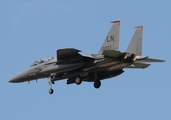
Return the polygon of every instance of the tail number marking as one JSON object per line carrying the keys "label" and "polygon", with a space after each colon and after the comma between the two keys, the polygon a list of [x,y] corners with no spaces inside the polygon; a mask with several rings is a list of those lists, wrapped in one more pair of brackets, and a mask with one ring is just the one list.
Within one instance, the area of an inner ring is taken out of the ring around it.
{"label": "tail number marking", "polygon": [[112,47],[110,46],[103,46],[105,47],[101,47],[101,51],[107,50],[111,50]]}

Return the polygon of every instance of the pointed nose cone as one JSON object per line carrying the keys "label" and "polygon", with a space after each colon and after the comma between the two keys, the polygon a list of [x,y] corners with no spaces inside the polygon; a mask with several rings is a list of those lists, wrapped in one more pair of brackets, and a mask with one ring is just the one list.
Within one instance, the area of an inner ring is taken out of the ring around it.
{"label": "pointed nose cone", "polygon": [[15,76],[11,79],[8,81],[11,83],[16,83],[20,82],[19,76],[17,75]]}
{"label": "pointed nose cone", "polygon": [[36,77],[37,73],[39,73],[40,70],[33,68],[35,67],[30,67],[32,68],[29,68],[25,70],[23,70],[23,71],[19,73],[8,81],[11,83],[17,83],[24,82],[32,80],[37,79],[37,75]]}
{"label": "pointed nose cone", "polygon": [[8,81],[11,83],[15,83],[24,82],[26,79],[27,74],[28,70],[29,69],[27,69],[23,71],[18,74],[12,78],[10,78],[12,79]]}

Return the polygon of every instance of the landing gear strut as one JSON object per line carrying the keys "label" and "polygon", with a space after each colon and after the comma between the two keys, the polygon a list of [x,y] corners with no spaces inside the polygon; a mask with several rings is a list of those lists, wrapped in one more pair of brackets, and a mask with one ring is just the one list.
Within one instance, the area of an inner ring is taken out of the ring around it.
{"label": "landing gear strut", "polygon": [[48,83],[49,83],[50,87],[49,92],[49,94],[53,94],[54,90],[52,88],[52,84],[55,84],[53,80],[54,78],[54,76],[52,75]]}
{"label": "landing gear strut", "polygon": [[95,81],[94,82],[94,86],[95,88],[99,88],[101,85],[101,81],[97,79],[97,75],[94,71],[94,77]]}

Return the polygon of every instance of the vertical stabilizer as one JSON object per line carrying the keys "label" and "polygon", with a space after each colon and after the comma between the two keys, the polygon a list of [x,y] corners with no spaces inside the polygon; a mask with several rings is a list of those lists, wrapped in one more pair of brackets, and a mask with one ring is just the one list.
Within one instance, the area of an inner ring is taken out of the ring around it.
{"label": "vertical stabilizer", "polygon": [[114,50],[118,51],[119,45],[119,34],[120,24],[120,20],[118,20],[110,22],[113,23],[113,24],[104,42],[100,50],[99,49],[99,54],[102,54],[104,50]]}
{"label": "vertical stabilizer", "polygon": [[131,40],[129,45],[126,51],[126,52],[130,53],[134,53],[136,55],[141,56],[142,54],[142,36],[143,26],[138,26],[137,25],[136,30],[132,38],[132,40]]}

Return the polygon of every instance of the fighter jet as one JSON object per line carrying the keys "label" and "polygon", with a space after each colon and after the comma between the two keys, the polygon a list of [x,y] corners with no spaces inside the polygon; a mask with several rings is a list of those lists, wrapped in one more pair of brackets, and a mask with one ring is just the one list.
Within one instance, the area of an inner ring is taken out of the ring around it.
{"label": "fighter jet", "polygon": [[59,80],[67,79],[67,84],[75,83],[79,86],[83,81],[88,82],[94,82],[94,87],[98,89],[101,85],[101,81],[108,78],[115,77],[123,73],[125,68],[146,68],[151,65],[144,62],[165,62],[165,60],[153,59],[146,56],[142,56],[142,38],[143,26],[137,26],[135,32],[129,45],[126,51],[124,52],[119,51],[119,38],[120,20],[115,20],[117,21],[112,21],[112,26],[104,41],[103,45],[100,49],[98,54],[86,54],[82,53],[82,51],[77,49],[71,48],[58,49],[56,52],[58,57],[48,57],[45,59],[41,59],[34,62],[30,67],[13,77],[9,82],[13,83],[26,82],[43,78],[49,78],[49,83],[50,87],[49,92],[51,95],[54,91],[52,88],[52,84]]}

